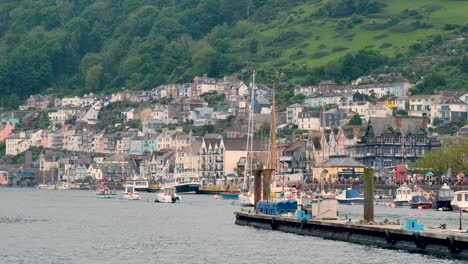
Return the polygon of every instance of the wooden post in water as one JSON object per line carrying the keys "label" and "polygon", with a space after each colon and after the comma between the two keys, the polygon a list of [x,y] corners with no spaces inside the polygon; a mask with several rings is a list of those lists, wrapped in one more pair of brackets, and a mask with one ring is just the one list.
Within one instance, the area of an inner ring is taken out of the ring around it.
{"label": "wooden post in water", "polygon": [[258,201],[261,200],[262,190],[262,171],[261,169],[257,169],[254,173],[254,207],[256,210]]}
{"label": "wooden post in water", "polygon": [[369,222],[374,221],[374,182],[373,169],[367,168],[365,168],[364,173],[364,221]]}
{"label": "wooden post in water", "polygon": [[263,171],[263,200],[270,200],[271,184],[271,180],[272,172],[275,170],[271,169],[266,169],[264,170]]}

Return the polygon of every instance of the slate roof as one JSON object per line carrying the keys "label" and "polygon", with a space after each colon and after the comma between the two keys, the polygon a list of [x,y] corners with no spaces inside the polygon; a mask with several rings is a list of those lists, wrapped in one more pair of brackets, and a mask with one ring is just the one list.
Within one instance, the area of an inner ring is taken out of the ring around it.
{"label": "slate roof", "polygon": [[[363,168],[367,167],[363,164],[351,158],[347,157],[343,158],[332,158],[325,162],[323,165],[323,166],[327,167],[356,167]],[[321,166],[322,166],[322,165],[318,165]]]}
{"label": "slate roof", "polygon": [[[236,151],[234,150],[241,151],[246,151],[247,140],[244,136],[244,138],[228,138],[224,139],[224,145],[226,150],[231,150]],[[253,139],[253,151],[266,151],[266,146],[264,145],[262,140]]]}
{"label": "slate roof", "polygon": [[296,150],[296,149],[306,145],[306,141],[302,140],[298,140],[292,143],[286,148],[285,149],[284,151],[288,151],[287,152]]}
{"label": "slate roof", "polygon": [[399,129],[404,137],[409,131],[414,132],[420,129],[425,129],[423,125],[423,119],[419,117],[404,116],[406,117],[402,117],[401,124],[401,128],[398,127],[397,122],[397,117],[371,117],[369,121],[368,125],[372,127],[375,135],[381,135],[388,127],[392,127],[395,130]]}

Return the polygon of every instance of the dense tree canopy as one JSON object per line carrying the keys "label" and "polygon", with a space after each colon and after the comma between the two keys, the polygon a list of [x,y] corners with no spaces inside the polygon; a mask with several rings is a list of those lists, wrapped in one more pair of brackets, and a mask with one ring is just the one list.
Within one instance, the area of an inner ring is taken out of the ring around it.
{"label": "dense tree canopy", "polygon": [[[195,0],[125,0],[121,1],[107,0],[56,0],[37,1],[19,0],[0,3],[0,92],[5,95],[22,98],[52,87],[57,94],[73,91],[78,93],[119,88],[123,86],[132,89],[145,89],[154,87],[162,83],[189,81],[195,75],[207,73],[211,76],[218,76],[239,70],[241,58],[228,57],[222,52],[229,48],[229,42],[220,45],[217,37],[209,38],[207,34],[220,34],[257,11],[267,1]],[[255,51],[255,43],[250,46],[250,51]],[[11,102],[18,100],[4,100]]]}
{"label": "dense tree canopy", "polygon": [[[150,89],[165,83],[188,82],[196,75],[206,74],[215,77],[237,73],[246,79],[252,66],[258,69],[258,82],[271,82],[272,72],[285,71],[286,77],[280,81],[288,81],[292,84],[315,84],[323,79],[333,79],[339,82],[347,82],[359,76],[394,65],[403,65],[402,69],[394,68],[419,81],[421,76],[428,76],[415,92],[426,93],[445,83],[439,77],[445,80],[448,87],[464,87],[468,80],[468,60],[466,55],[441,64],[444,72],[441,76],[431,75],[421,71],[409,72],[409,68],[404,67],[410,60],[402,55],[398,61],[376,45],[352,41],[357,29],[350,30],[353,25],[361,24],[367,27],[365,34],[373,34],[376,41],[390,36],[378,32],[376,28],[389,13],[394,14],[385,24],[396,25],[406,17],[419,14],[417,10],[396,11],[385,6],[385,0],[324,0],[320,1],[298,0],[82,0],[17,0],[13,1],[0,1],[0,91],[5,107],[15,107],[30,94],[48,92],[60,96],[91,92],[106,92],[124,87],[130,89]],[[412,53],[432,52],[431,48],[442,45],[443,37],[434,37],[432,41],[419,42],[409,47]],[[278,102],[296,102],[301,98],[293,97],[292,90],[282,87],[278,93]],[[317,41],[328,43],[340,43],[340,46],[316,45],[322,52],[313,53]],[[453,28],[463,32],[468,31],[468,27],[454,24]],[[322,29],[337,30],[330,39]],[[306,28],[321,29],[317,32],[308,32]],[[398,50],[395,41],[387,44]],[[331,59],[316,61],[329,55]],[[448,7],[448,13],[455,11],[453,7]],[[377,19],[376,23],[370,23],[369,19]],[[460,46],[454,50],[467,50]],[[342,26],[334,27],[335,22]]]}

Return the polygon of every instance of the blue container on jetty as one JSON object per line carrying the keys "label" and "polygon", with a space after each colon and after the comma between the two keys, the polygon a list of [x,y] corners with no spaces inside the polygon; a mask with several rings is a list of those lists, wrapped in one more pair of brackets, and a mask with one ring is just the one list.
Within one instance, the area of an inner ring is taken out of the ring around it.
{"label": "blue container on jetty", "polygon": [[404,225],[403,224],[403,229],[408,230],[416,231],[420,231],[424,230],[424,225],[420,224],[418,224],[416,219],[407,219]]}
{"label": "blue container on jetty", "polygon": [[257,205],[257,207],[260,213],[271,215],[275,215],[286,214],[290,213],[295,214],[298,205],[296,200],[294,199],[291,199],[287,200],[275,202],[265,201],[259,201]]}

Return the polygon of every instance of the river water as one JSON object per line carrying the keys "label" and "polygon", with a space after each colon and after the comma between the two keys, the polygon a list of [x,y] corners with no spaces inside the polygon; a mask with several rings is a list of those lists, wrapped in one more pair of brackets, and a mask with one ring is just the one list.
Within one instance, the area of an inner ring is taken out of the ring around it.
{"label": "river water", "polygon": [[[222,264],[261,263],[416,263],[464,263],[460,261],[440,259],[418,254],[414,254],[316,238],[257,229],[235,225],[233,212],[239,208],[225,200],[215,200],[210,196],[184,195],[182,204],[158,204],[151,202],[154,194],[144,193],[142,201],[108,200],[97,199],[93,191],[76,191],[0,188],[0,263],[218,263]],[[420,222],[432,225],[444,223],[453,228],[458,227],[458,214],[449,212],[421,211],[399,208],[395,209],[377,205],[376,212],[380,219],[401,220],[414,214]],[[342,206],[340,210],[340,217],[348,216],[353,219],[361,218],[362,206]],[[464,219],[464,225],[468,226],[468,220]]]}

